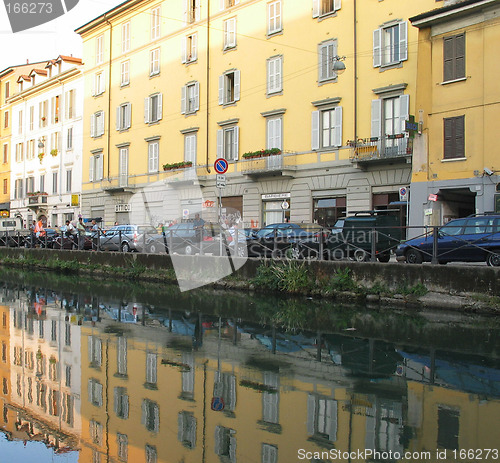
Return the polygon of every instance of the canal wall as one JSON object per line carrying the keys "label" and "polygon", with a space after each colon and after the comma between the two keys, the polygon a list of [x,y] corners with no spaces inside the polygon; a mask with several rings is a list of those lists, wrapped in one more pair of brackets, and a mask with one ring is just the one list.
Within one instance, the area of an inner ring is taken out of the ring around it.
{"label": "canal wall", "polygon": [[[481,266],[455,265],[412,265],[400,263],[361,263],[349,261],[299,261],[308,268],[310,273],[318,280],[328,278],[347,269],[352,280],[362,287],[370,288],[376,285],[395,291],[403,285],[407,288],[422,284],[430,292],[452,295],[464,295],[468,293],[474,293],[493,297],[500,296],[500,268]],[[55,260],[62,262],[78,262],[83,271],[85,267],[106,266],[118,268],[134,268],[141,267],[152,270],[174,270],[170,256],[162,254],[121,253],[82,251],[56,251],[44,249],[0,248],[0,259],[39,261],[42,268],[44,263]],[[247,282],[256,276],[258,268],[267,260],[249,258],[230,280],[241,280]],[[194,256],[183,256],[182,259],[188,259],[192,262],[185,266],[198,269],[214,265],[214,257]],[[224,287],[228,285],[227,279],[224,283]]]}

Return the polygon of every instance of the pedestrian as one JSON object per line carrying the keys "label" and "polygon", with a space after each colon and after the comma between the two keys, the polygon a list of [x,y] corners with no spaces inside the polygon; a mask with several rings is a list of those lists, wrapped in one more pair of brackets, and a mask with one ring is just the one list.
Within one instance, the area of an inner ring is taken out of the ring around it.
{"label": "pedestrian", "polygon": [[195,231],[195,234],[197,242],[200,243],[202,239],[203,233],[203,229],[205,222],[200,216],[199,213],[195,213],[195,218],[193,222],[193,227]]}
{"label": "pedestrian", "polygon": [[85,226],[83,222],[83,218],[79,217],[76,229],[77,229],[78,235],[78,249],[83,251],[85,242],[86,230]]}
{"label": "pedestrian", "polygon": [[102,231],[95,219],[92,219],[91,225],[92,239],[93,245],[92,249],[95,250],[99,250],[99,240],[100,234]]}
{"label": "pedestrian", "polygon": [[33,220],[31,225],[30,226],[31,245],[31,247],[33,247],[35,246],[36,234],[35,230],[36,228],[36,220]]}

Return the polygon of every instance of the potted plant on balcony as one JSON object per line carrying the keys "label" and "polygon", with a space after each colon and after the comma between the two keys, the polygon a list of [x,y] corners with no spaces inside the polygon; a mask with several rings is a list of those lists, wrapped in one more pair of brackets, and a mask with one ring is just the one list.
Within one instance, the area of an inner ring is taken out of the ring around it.
{"label": "potted plant on balcony", "polygon": [[168,163],[163,165],[163,170],[165,171],[183,168],[187,168],[192,166],[192,162],[190,161],[181,161],[183,162],[172,163]]}
{"label": "potted plant on balcony", "polygon": [[54,148],[54,149],[51,150],[50,153],[53,157],[57,156],[58,152],[58,150]]}
{"label": "potted plant on balcony", "polygon": [[243,154],[243,159],[252,159],[256,158],[272,156],[273,155],[277,155],[281,154],[281,150],[278,148],[274,148],[270,149],[264,149],[253,152],[248,152]]}
{"label": "potted plant on balcony", "polygon": [[38,157],[41,164],[45,155],[45,153],[44,152],[40,152],[38,155]]}

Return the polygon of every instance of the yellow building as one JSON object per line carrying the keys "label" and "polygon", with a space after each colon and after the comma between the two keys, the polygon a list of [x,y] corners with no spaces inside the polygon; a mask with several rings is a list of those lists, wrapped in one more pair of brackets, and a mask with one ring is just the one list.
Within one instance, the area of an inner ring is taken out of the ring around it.
{"label": "yellow building", "polygon": [[312,222],[333,226],[340,215],[358,210],[397,207],[403,223],[407,209],[399,203],[399,189],[410,183],[412,144],[405,130],[405,120],[415,112],[418,31],[408,23],[408,17],[433,8],[437,1],[402,2],[398,0],[372,2],[303,0],[275,1],[226,0],[171,2],[129,0],[77,29],[82,38],[85,69],[84,164],[82,208],[85,216],[104,217],[105,222],[163,223],[174,218],[190,218],[196,211],[211,219],[218,191],[215,185],[214,160],[223,157],[229,162],[225,188],[221,189],[223,206],[238,209],[246,226],[257,226],[286,220]]}
{"label": "yellow building", "polygon": [[415,140],[411,194],[411,222],[416,225],[424,223],[438,225],[451,219],[475,213],[500,212],[500,187],[498,173],[500,169],[496,148],[495,125],[500,117],[497,84],[498,64],[494,54],[500,30],[500,1],[449,1],[441,8],[420,14],[409,19],[419,29],[418,44],[417,105],[419,132]]}

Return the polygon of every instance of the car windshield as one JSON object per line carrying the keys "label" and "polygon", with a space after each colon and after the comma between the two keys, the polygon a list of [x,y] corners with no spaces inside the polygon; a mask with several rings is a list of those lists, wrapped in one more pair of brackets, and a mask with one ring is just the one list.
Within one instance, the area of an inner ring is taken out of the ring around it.
{"label": "car windshield", "polygon": [[448,236],[455,236],[460,234],[463,227],[466,221],[466,219],[460,219],[458,220],[454,220],[444,226],[440,229],[441,234]]}

